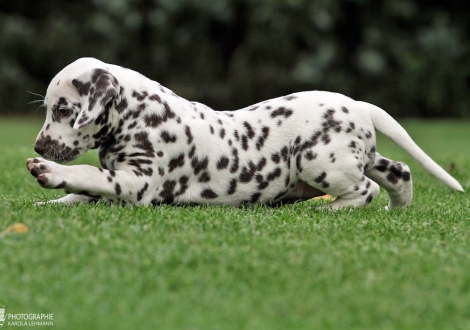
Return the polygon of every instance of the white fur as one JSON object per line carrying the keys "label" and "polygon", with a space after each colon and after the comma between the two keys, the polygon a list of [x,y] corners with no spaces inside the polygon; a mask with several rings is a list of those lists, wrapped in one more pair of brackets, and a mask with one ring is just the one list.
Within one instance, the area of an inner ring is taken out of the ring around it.
{"label": "white fur", "polygon": [[[52,80],[46,94],[47,117],[36,146],[47,144],[42,152],[52,161],[39,158],[28,160],[28,168],[43,187],[50,188],[64,188],[71,194],[57,201],[68,203],[99,198],[133,204],[155,204],[161,202],[211,204],[273,203],[307,199],[328,193],[339,197],[328,206],[333,208],[367,205],[379,192],[379,184],[388,191],[390,198],[389,207],[407,207],[412,199],[412,185],[407,164],[386,159],[375,151],[375,128],[386,135],[411,155],[427,170],[452,188],[463,191],[459,183],[441,168],[415,144],[403,128],[383,110],[368,103],[355,101],[341,94],[317,91],[298,93],[262,102],[237,111],[215,111],[202,104],[185,100],[159,84],[134,71],[88,58],[78,60],[65,68]],[[104,84],[102,98],[109,98],[93,105],[91,96],[79,94],[74,78],[84,83],[93,78],[94,69],[101,69],[115,79],[114,83]],[[51,160],[70,160],[99,144],[103,170],[86,165],[67,166],[58,164]],[[69,119],[55,121],[53,110],[59,108],[61,98],[74,113]],[[145,151],[138,144],[143,131],[153,150],[148,156],[134,156]],[[108,126],[110,133],[100,140],[94,137],[104,126]],[[113,146],[104,146],[112,134],[116,140]],[[68,149],[75,151],[73,157],[63,151]],[[228,161],[227,166],[221,166],[225,157]],[[109,104],[107,109],[96,104]],[[97,123],[102,115],[104,123]],[[231,187],[236,180],[235,192]]]}

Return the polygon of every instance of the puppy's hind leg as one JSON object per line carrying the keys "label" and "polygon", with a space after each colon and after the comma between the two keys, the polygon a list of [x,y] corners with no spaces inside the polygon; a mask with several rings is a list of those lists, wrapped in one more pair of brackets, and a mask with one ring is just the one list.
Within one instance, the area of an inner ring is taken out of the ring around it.
{"label": "puppy's hind leg", "polygon": [[[363,181],[355,182],[351,182],[350,189],[341,194],[332,202],[328,204],[323,205],[319,208],[328,209],[332,209],[336,210],[345,207],[359,207],[367,205],[379,194],[380,188],[378,184],[373,181],[368,179],[364,177]],[[324,190],[328,192],[327,188]],[[331,194],[335,195],[332,191]]]}
{"label": "puppy's hind leg", "polygon": [[320,208],[327,209],[339,209],[345,207],[358,207],[368,205],[378,194],[380,190],[379,185],[365,176],[361,171],[356,168],[355,172],[346,171],[342,172],[338,171],[328,174],[326,172],[322,172],[311,178],[306,179],[304,170],[303,179],[311,186],[328,194],[338,196],[333,202],[321,206]]}
{"label": "puppy's hind leg", "polygon": [[412,198],[412,181],[409,167],[404,163],[388,159],[376,153],[375,161],[373,166],[365,172],[366,176],[378,183],[381,186],[388,192],[390,199],[389,204],[387,208],[388,210],[395,207],[405,208],[410,205]]}

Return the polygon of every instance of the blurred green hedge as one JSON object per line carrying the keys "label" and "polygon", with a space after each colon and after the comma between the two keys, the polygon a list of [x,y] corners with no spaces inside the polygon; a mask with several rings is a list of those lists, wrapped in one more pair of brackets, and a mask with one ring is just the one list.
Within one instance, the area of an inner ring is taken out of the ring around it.
{"label": "blurred green hedge", "polygon": [[409,0],[319,0],[315,1],[293,0],[96,0],[72,1],[36,0],[1,1],[0,8],[0,113],[33,113],[37,106],[27,104],[36,98],[27,91],[44,94],[51,78],[64,66],[80,57],[89,56],[134,69],[167,86],[183,97],[205,103],[216,109],[235,109],[266,99],[297,91],[318,89],[338,92],[379,105],[395,116],[469,117],[470,56],[469,13],[465,1]]}

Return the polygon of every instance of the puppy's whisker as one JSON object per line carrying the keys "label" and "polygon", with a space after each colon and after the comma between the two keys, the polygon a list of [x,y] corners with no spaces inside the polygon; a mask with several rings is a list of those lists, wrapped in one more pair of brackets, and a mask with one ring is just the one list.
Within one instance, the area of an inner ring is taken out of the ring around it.
{"label": "puppy's whisker", "polygon": [[26,91],[29,93],[33,95],[41,97],[43,101],[45,98],[46,97],[40,94],[29,91]]}
{"label": "puppy's whisker", "polygon": [[28,103],[28,104],[32,104],[42,102],[44,102],[44,100],[34,100],[29,102]]}
{"label": "puppy's whisker", "polygon": [[40,108],[46,108],[44,104],[40,105],[35,111],[36,114],[37,112]]}

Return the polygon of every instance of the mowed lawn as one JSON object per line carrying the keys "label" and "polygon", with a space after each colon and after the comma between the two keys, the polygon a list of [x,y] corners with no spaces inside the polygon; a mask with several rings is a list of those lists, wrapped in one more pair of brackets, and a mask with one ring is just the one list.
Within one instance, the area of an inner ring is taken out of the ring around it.
{"label": "mowed lawn", "polygon": [[[64,195],[62,191],[50,191],[40,188],[25,167],[26,158],[34,156],[33,143],[43,121],[0,118],[0,291],[0,305],[5,305],[6,313],[53,313],[53,329],[470,329],[470,203],[468,194],[453,191],[426,172],[406,154],[383,137],[379,137],[378,150],[384,156],[409,163],[414,183],[414,201],[407,210],[384,211],[388,198],[385,191],[368,207],[334,212],[314,209],[324,201],[313,201],[275,208],[265,207],[246,208],[197,206],[123,207],[104,204],[67,206],[57,205],[34,207],[33,202]],[[403,124],[423,149],[460,181],[466,190],[470,190],[470,121],[427,121],[405,120]],[[90,152],[74,162],[98,165],[96,153]],[[24,233],[11,233],[7,228],[16,223],[23,223],[29,230]]]}

